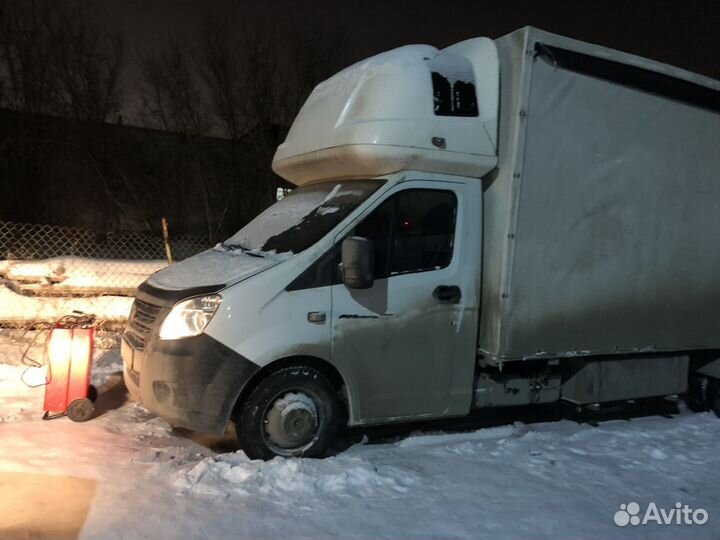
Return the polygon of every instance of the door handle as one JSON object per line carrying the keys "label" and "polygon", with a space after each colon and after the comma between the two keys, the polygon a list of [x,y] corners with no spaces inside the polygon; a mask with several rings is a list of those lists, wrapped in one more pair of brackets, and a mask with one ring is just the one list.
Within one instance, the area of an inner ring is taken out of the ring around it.
{"label": "door handle", "polygon": [[452,285],[440,285],[435,288],[433,292],[433,296],[439,303],[446,304],[456,304],[460,302],[461,298],[461,290],[458,286]]}

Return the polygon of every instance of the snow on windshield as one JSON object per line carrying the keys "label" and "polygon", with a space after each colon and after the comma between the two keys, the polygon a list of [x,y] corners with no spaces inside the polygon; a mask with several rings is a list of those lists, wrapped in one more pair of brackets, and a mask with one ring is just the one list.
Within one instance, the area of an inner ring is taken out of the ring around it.
{"label": "snow on windshield", "polygon": [[297,253],[309,247],[332,229],[381,185],[382,180],[354,180],[342,182],[327,182],[298,188],[266,210],[223,244],[227,247],[235,247],[252,251],[283,253]]}

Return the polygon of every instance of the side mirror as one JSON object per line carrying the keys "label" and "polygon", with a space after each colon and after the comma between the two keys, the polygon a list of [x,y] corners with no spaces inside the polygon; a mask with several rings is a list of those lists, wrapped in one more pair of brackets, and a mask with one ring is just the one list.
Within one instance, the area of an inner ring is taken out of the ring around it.
{"label": "side mirror", "polygon": [[372,241],[366,238],[360,237],[349,237],[343,241],[341,248],[341,271],[344,284],[350,288],[357,289],[366,289],[372,287],[374,280],[374,258]]}

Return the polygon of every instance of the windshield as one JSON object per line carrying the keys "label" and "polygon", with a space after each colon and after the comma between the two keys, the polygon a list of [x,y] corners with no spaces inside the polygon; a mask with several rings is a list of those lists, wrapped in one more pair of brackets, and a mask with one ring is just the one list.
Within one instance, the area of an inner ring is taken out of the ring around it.
{"label": "windshield", "polygon": [[325,182],[297,188],[259,215],[224,243],[224,247],[237,248],[251,252],[297,253],[306,249],[315,243],[339,223],[352,211],[380,187],[385,180],[346,180],[348,181]]}

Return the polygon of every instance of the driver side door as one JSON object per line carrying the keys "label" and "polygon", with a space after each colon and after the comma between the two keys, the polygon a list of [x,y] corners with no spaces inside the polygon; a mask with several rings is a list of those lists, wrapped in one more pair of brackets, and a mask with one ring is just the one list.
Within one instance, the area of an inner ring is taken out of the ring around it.
{"label": "driver side door", "polygon": [[[467,208],[470,197],[468,192],[479,187],[479,183],[413,181],[399,184],[386,198],[358,220],[349,233],[344,233],[335,240],[338,247],[347,236],[359,236],[372,240],[374,256],[374,283],[369,289],[352,289],[341,282],[332,285],[332,360],[345,376],[349,391],[351,424],[358,424],[467,413],[469,409],[474,368],[478,302],[480,237],[479,208],[473,218]],[[471,227],[478,227],[471,236]]]}

